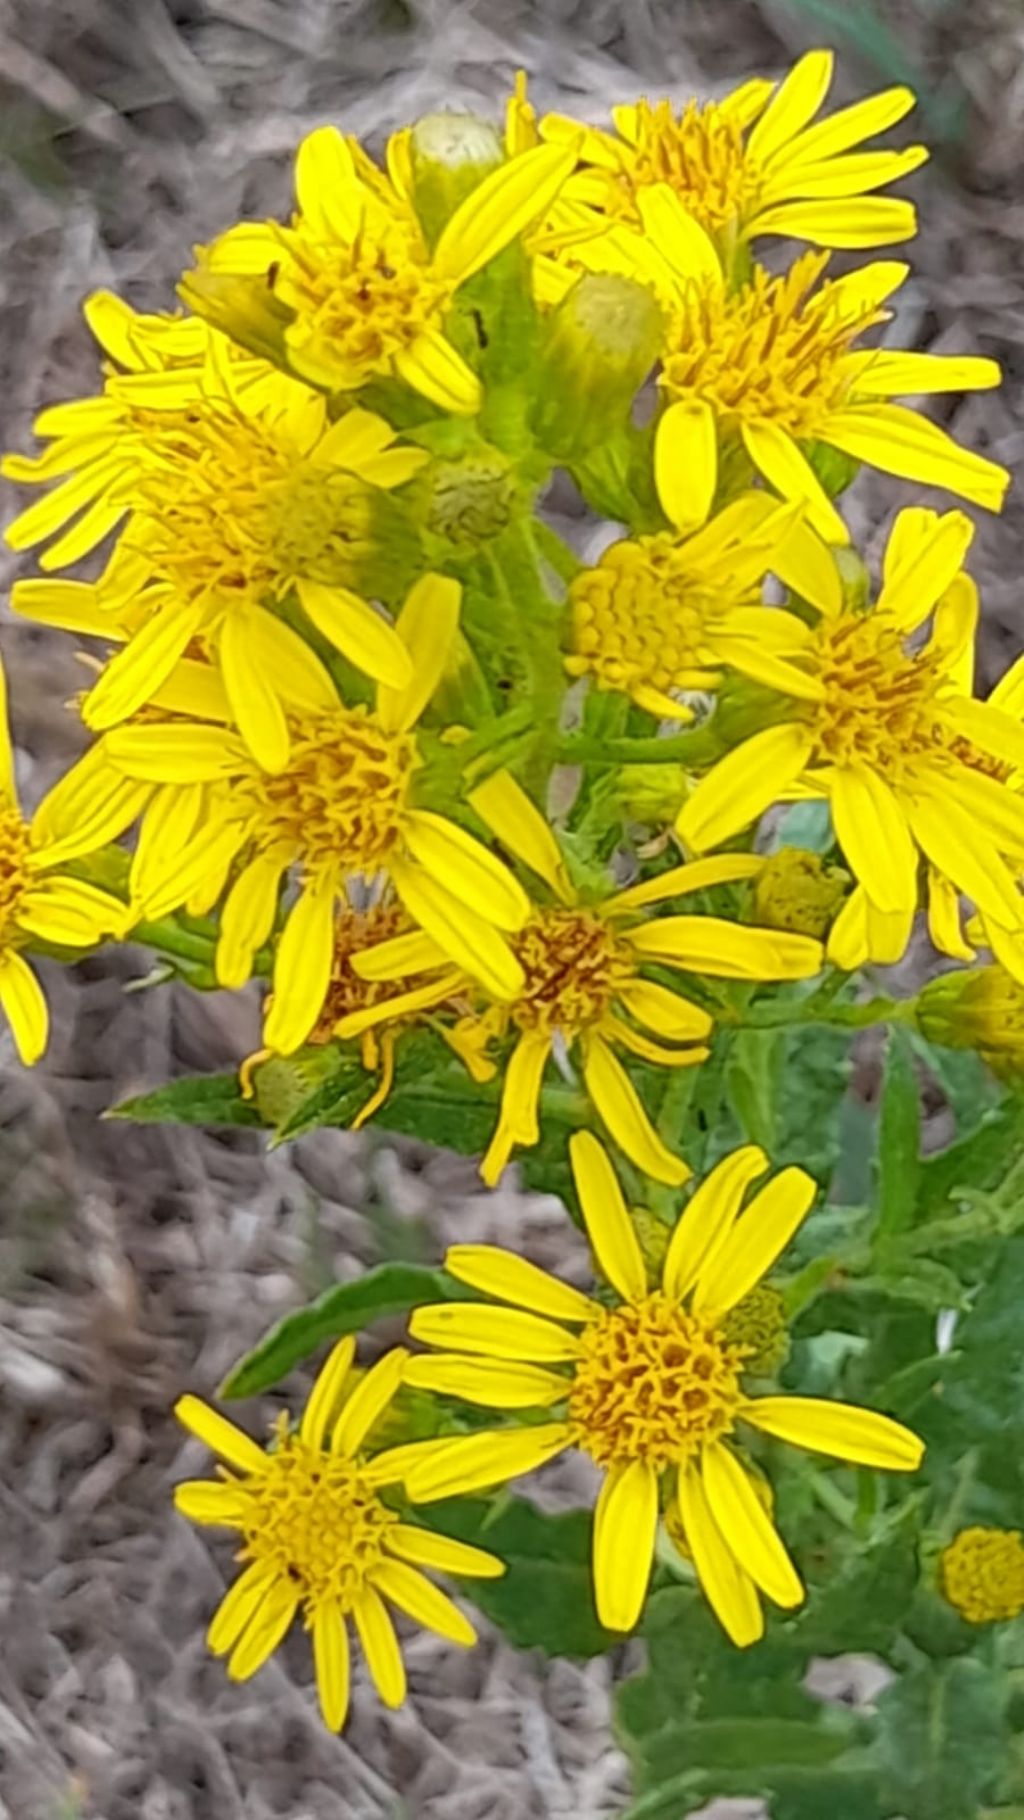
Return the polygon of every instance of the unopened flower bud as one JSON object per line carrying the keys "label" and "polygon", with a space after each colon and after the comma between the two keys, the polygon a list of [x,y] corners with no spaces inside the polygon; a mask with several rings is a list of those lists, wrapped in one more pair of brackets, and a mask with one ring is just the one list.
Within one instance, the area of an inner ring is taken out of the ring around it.
{"label": "unopened flower bud", "polygon": [[927,1040],[946,1047],[975,1050],[998,1077],[1010,1079],[1024,1075],[1024,988],[1001,966],[994,964],[946,974],[926,985],[917,999],[915,1011],[916,1025]]}
{"label": "unopened flower bud", "polygon": [[1024,1611],[1024,1545],[1020,1531],[972,1525],[960,1531],[940,1556],[938,1577],[940,1589],[949,1603],[970,1623],[979,1624],[1015,1619]]}
{"label": "unopened flower bud", "polygon": [[817,854],[801,848],[785,847],[769,858],[755,880],[753,892],[754,921],[763,926],[823,939],[840,907],[850,880],[849,875]]}
{"label": "unopened flower bud", "polygon": [[417,478],[410,496],[413,509],[427,531],[461,547],[479,547],[500,534],[508,525],[513,514],[516,497],[516,479],[511,463],[500,451],[484,446],[453,458],[437,457]]}
{"label": "unopened flower bud", "polygon": [[743,1374],[761,1378],[772,1378],[787,1360],[790,1348],[784,1300],[779,1290],[770,1284],[761,1283],[749,1292],[724,1318],[721,1328],[722,1339],[745,1350],[742,1368]]}
{"label": "unopened flower bud", "polygon": [[633,399],[658,357],[663,331],[662,311],[649,291],[639,283],[618,274],[584,274],[549,317],[535,384],[536,402],[532,417],[534,433],[548,452],[563,459],[595,449],[627,423]]}
{"label": "unopened flower bud", "polygon": [[500,137],[488,121],[470,113],[440,112],[424,116],[415,124],[409,137],[409,155],[416,211],[429,242],[434,245],[449,218],[484,178],[504,161]]}
{"label": "unopened flower bud", "polygon": [[628,818],[650,826],[657,826],[673,823],[687,795],[687,772],[680,763],[626,765],[617,774],[615,795]]}

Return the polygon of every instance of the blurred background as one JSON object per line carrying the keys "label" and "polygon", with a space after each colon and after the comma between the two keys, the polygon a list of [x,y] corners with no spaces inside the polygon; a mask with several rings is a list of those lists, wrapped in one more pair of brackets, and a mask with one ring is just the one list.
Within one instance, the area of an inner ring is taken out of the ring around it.
{"label": "blurred background", "polygon": [[[360,1682],[345,1739],[327,1738],[317,1719],[303,1640],[248,1687],[231,1689],[203,1649],[202,1632],[229,1570],[229,1549],[198,1537],[170,1512],[169,1486],[202,1457],[182,1442],[167,1412],[184,1387],[209,1396],[232,1360],[283,1310],[386,1255],[434,1257],[456,1235],[523,1243],[538,1262],[559,1265],[567,1245],[556,1204],[513,1190],[482,1196],[471,1163],[367,1137],[322,1132],[268,1159],[256,1134],[141,1131],[99,1120],[108,1105],[173,1073],[229,1067],[256,1045],[257,1020],[249,997],[144,990],[147,957],[133,953],[48,972],[54,1031],[46,1065],[26,1075],[0,1035],[0,1820],[433,1820],[614,1816],[628,1804],[628,1772],[608,1730],[610,1678],[631,1659],[580,1666],[518,1657],[490,1633],[468,1657],[419,1637],[410,1646],[411,1705],[386,1716]],[[377,148],[390,127],[440,107],[494,111],[523,66],[536,102],[600,119],[615,99],[716,93],[752,73],[776,74],[813,43],[839,53],[835,103],[899,80],[921,96],[914,132],[934,147],[933,163],[911,183],[923,216],[898,328],[902,345],[993,354],[1005,367],[1002,391],[931,405],[964,442],[1019,470],[1024,438],[1024,0],[474,0],[0,0],[0,392],[3,448],[28,448],[30,419],[43,404],[95,390],[99,369],[79,308],[89,290],[109,285],[142,309],[167,309],[190,248],[240,216],[288,211],[291,152],[311,126],[333,120]],[[32,804],[77,747],[75,720],[60,707],[82,678],[71,641],[9,620],[3,626],[20,782]],[[1001,519],[981,522],[971,565],[983,588],[985,682],[1021,648],[1024,509],[1017,489]],[[854,521],[870,553],[912,490],[872,477],[854,489]],[[585,1489],[570,1466],[546,1495],[572,1503]]]}

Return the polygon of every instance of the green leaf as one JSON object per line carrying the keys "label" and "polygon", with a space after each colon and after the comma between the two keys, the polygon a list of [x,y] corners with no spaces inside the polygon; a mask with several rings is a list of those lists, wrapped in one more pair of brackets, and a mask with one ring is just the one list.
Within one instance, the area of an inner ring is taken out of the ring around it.
{"label": "green leaf", "polygon": [[838,1645],[845,1651],[889,1653],[914,1596],[918,1578],[917,1544],[922,1517],[922,1497],[909,1497],[892,1516],[883,1519],[872,1536],[851,1551],[848,1536],[836,1531],[824,1561],[819,1550],[814,1584],[809,1587],[807,1605],[790,1625],[790,1637],[807,1655],[833,1653]]}
{"label": "green leaf", "polygon": [[879,1118],[877,1164],[878,1212],[874,1250],[881,1263],[892,1257],[893,1241],[913,1223],[920,1170],[920,1094],[911,1045],[906,1032],[897,1026],[889,1031]]}
{"label": "green leaf", "polygon": [[123,1119],[141,1123],[169,1123],[204,1126],[260,1127],[263,1122],[254,1103],[242,1097],[236,1073],[180,1078],[149,1093],[126,1100],[111,1108],[104,1116],[109,1119]]}
{"label": "green leaf", "polygon": [[357,1331],[378,1319],[406,1312],[426,1303],[459,1297],[460,1289],[443,1271],[397,1262],[380,1265],[351,1282],[332,1286],[312,1303],[285,1316],[235,1366],[218,1391],[225,1398],[249,1397],[275,1384],[326,1341]]}
{"label": "green leaf", "polygon": [[935,1664],[929,1663],[902,1676],[879,1699],[877,1752],[891,1811],[907,1820],[975,1820],[979,1803],[996,1788],[1008,1741],[1006,1714],[1006,1681],[1000,1673],[976,1658],[960,1658]]}
{"label": "green leaf", "polygon": [[984,1115],[975,1129],[921,1166],[917,1216],[924,1220],[945,1209],[959,1187],[968,1185],[974,1189],[986,1190],[997,1187],[1024,1147],[1024,1099],[1007,1097],[999,1106]]}
{"label": "green leaf", "polygon": [[774,1030],[747,1029],[737,1033],[730,1047],[726,1068],[726,1076],[731,1099],[746,1139],[760,1145],[769,1155],[774,1155],[776,1142],[775,1102],[781,1032]]}
{"label": "green leaf", "polygon": [[508,1496],[491,1501],[458,1497],[415,1511],[416,1522],[428,1522],[440,1532],[490,1550],[507,1563],[507,1573],[499,1580],[473,1582],[471,1598],[518,1648],[539,1647],[549,1655],[581,1658],[601,1654],[623,1639],[600,1626],[594,1609],[590,1563],[592,1519],[590,1513],[580,1510],[549,1516],[522,1498]]}

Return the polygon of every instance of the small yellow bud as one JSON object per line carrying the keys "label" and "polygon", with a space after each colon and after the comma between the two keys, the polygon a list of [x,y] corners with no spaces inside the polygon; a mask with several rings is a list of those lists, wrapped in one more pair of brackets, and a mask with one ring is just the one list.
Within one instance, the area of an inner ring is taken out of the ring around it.
{"label": "small yellow bud", "polygon": [[939,1585],[946,1599],[969,1623],[980,1624],[1016,1618],[1024,1609],[1024,1544],[1019,1531],[980,1526],[973,1526],[960,1531],[941,1554],[939,1564]]}
{"label": "small yellow bud", "polygon": [[648,825],[659,825],[673,822],[687,794],[687,773],[681,764],[644,764],[625,766],[619,772],[616,783],[616,798],[629,818]]}
{"label": "small yellow bud", "polygon": [[823,860],[819,855],[803,849],[786,847],[770,857],[756,879],[753,892],[754,921],[760,925],[820,939],[824,937],[842,902],[850,877],[842,869]]}
{"label": "small yellow bud", "polygon": [[744,1348],[746,1353],[741,1368],[745,1375],[761,1378],[773,1377],[788,1358],[790,1346],[784,1300],[779,1290],[769,1284],[760,1284],[751,1291],[730,1311],[721,1324],[721,1336],[727,1343]]}
{"label": "small yellow bud", "polygon": [[996,963],[966,971],[951,972],[927,984],[917,999],[916,1014],[917,1026],[926,1039],[946,1047],[975,1050],[999,1078],[1011,1079],[1024,1074],[1024,987]]}

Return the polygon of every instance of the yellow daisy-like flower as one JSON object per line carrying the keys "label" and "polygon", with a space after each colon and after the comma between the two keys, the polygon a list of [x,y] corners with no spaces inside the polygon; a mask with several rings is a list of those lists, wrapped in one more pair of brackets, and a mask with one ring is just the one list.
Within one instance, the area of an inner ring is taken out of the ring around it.
{"label": "yellow daisy-like flower", "polygon": [[[1022,928],[1022,899],[1004,854],[1024,855],[1024,798],[1006,780],[1024,761],[1024,729],[1003,707],[972,699],[961,661],[973,638],[977,608],[975,590],[960,568],[974,530],[965,515],[911,508],[898,515],[885,553],[882,589],[871,611],[823,615],[807,665],[807,689],[788,713],[737,746],[699,782],[677,818],[678,834],[698,851],[717,845],[744,828],[772,803],[795,793],[827,797],[841,850],[863,890],[855,892],[833,926],[829,954],[839,965],[857,964],[869,949],[877,958],[896,959],[905,945],[917,901],[919,856],[997,924],[1010,930]],[[908,650],[908,639],[931,618],[930,637]]]}
{"label": "yellow daisy-like flower", "polygon": [[237,1531],[242,1543],[236,1558],[245,1566],[216,1611],[206,1639],[213,1654],[228,1657],[227,1673],[234,1682],[251,1678],[280,1644],[297,1616],[311,1635],[319,1702],[326,1726],[339,1732],[348,1714],[350,1683],[349,1625],[353,1623],[380,1699],[395,1708],[406,1698],[406,1676],[389,1606],[457,1645],[472,1646],[477,1634],[462,1612],[421,1570],[493,1579],[505,1571],[503,1562],[484,1551],[404,1521],[380,1499],[379,1487],[388,1456],[366,1457],[366,1438],[385,1413],[400,1384],[407,1351],[394,1348],[351,1387],[355,1340],[345,1337],[331,1352],[315,1383],[297,1428],[282,1413],[267,1451],[233,1423],[192,1395],[180,1399],[174,1412],[185,1427],[225,1461],[218,1479],[180,1482],[173,1493],[177,1509],[193,1522]]}
{"label": "yellow daisy-like flower", "polygon": [[98,731],[128,719],[158,691],[186,650],[197,644],[220,664],[234,720],[249,748],[267,769],[280,770],[290,751],[285,706],[288,684],[301,676],[311,691],[329,686],[328,674],[307,643],[275,611],[293,593],[318,631],[351,662],[376,679],[399,688],[410,680],[409,657],[393,627],[349,586],[373,547],[375,489],[402,485],[429,459],[422,450],[395,445],[395,434],[380,417],[355,408],[331,423],[323,396],[278,375],[271,400],[240,387],[228,360],[216,356],[203,370],[159,375],[162,404],[148,408],[154,432],[136,438],[134,471],[122,474],[117,493],[134,508],[121,545],[103,577],[95,584],[32,580],[16,583],[11,604],[29,617],[126,642],[83,703],[83,719]]}
{"label": "yellow daisy-like flower", "polygon": [[412,679],[402,690],[379,684],[374,708],[346,706],[331,682],[297,677],[288,716],[290,758],[279,772],[267,772],[234,731],[214,717],[202,720],[184,714],[117,728],[106,736],[85,780],[73,778],[49,816],[59,851],[73,850],[74,832],[59,838],[76,811],[101,827],[109,798],[110,833],[123,829],[124,798],[111,781],[118,776],[156,791],[146,811],[132,875],[133,896],[150,919],[168,914],[183,904],[207,908],[216,902],[230,876],[221,914],[215,970],[223,986],[239,988],[251,975],[255,956],[274,931],[282,882],[294,867],[300,889],[274,942],[273,1001],[264,1031],[267,1045],[280,1054],[297,1049],[315,1028],[329,994],[335,950],[336,911],[354,881],[390,881],[410,916],[466,974],[511,998],[523,976],[505,936],[525,923],[530,909],[525,892],[502,863],[452,820],[416,804],[416,774],[423,762],[413,728],[440,679],[457,627],[460,585],[448,578],[428,574],[413,585],[396,625],[410,658]]}
{"label": "yellow daisy-like flower", "polygon": [[48,850],[46,828],[40,821],[26,822],[19,809],[7,715],[6,679],[0,666],[0,1006],[8,1019],[21,1062],[30,1066],[40,1059],[46,1047],[49,1019],[44,993],[22,950],[35,941],[71,948],[89,948],[109,936],[124,936],[130,919],[125,905],[89,883],[58,871]]}
{"label": "yellow daisy-like flower", "polygon": [[310,134],[298,149],[295,176],[298,211],[287,228],[276,223],[244,223],[230,230],[202,254],[199,272],[186,277],[182,294],[200,314],[208,307],[203,285],[205,275],[243,277],[269,293],[284,317],[283,336],[288,365],[296,375],[329,391],[354,390],[376,376],[395,376],[446,411],[472,415],[480,406],[480,382],[444,334],[444,321],[456,291],[548,208],[575,162],[575,147],[535,146],[489,174],[453,213],[432,252],[402,182],[401,135],[394,136],[391,183],[378,171],[368,183],[365,162],[335,128],[321,127]]}
{"label": "yellow daisy-like flower", "polygon": [[660,503],[673,528],[670,532],[618,541],[605,551],[596,565],[579,571],[569,586],[571,652],[565,662],[570,675],[590,675],[600,689],[622,690],[647,711],[679,720],[693,716],[676,698],[676,691],[715,689],[729,666],[771,687],[799,694],[806,684],[803,671],[794,661],[813,640],[811,630],[793,614],[764,608],[761,585],[769,568],[824,611],[837,611],[842,601],[838,573],[827,549],[797,517],[800,508],[782,507],[766,492],[748,492],[712,516],[718,469],[716,445],[710,438],[701,463],[693,460],[691,409],[678,402],[663,412],[655,436],[654,473]]}
{"label": "yellow daisy-like flower", "polygon": [[[800,59],[779,85],[754,77],[720,101],[690,102],[678,112],[668,99],[613,108],[615,134],[588,129],[580,155],[581,169],[563,186],[557,217],[569,247],[569,206],[578,207],[581,233],[607,219],[635,227],[640,221],[639,199],[658,182],[667,184],[684,208],[729,254],[734,246],[764,234],[780,234],[830,248],[861,248],[907,241],[917,230],[913,204],[873,193],[917,169],[929,156],[920,144],[896,151],[853,149],[899,122],[916,104],[912,90],[896,86],[815,121],[832,81],[834,58],[829,50],[812,50]],[[578,122],[552,114],[540,122],[540,134],[551,143],[570,143],[580,135]]]}
{"label": "yellow daisy-like flower", "polygon": [[969,1623],[978,1624],[1012,1620],[1024,1612],[1024,1544],[1020,1531],[981,1526],[972,1526],[960,1531],[942,1553],[939,1564],[939,1583],[946,1598]]}
{"label": "yellow daisy-like flower", "polygon": [[[96,549],[130,511],[132,482],[158,443],[169,452],[189,423],[184,411],[171,408],[183,384],[198,380],[218,338],[201,319],[139,314],[110,292],[96,292],[83,304],[87,325],[107,358],[103,393],[47,407],[34,421],[33,431],[50,444],[39,456],[7,454],[0,463],[0,474],[16,483],[36,485],[56,480],[60,483],[6,526],[5,540],[16,552],[27,550],[62,532],[39,559],[42,570],[64,569]],[[224,341],[223,361],[230,364],[233,385],[253,411],[270,401],[282,386],[282,376],[271,365]],[[49,598],[60,611],[51,621],[40,595],[34,618],[76,631],[92,631],[91,624],[77,623],[73,583],[63,595],[56,587]],[[125,599],[141,583],[138,572],[126,578]]]}
{"label": "yellow daisy-like flower", "polygon": [[449,1249],[445,1267],[458,1279],[496,1299],[484,1304],[449,1303],[420,1308],[410,1318],[411,1335],[443,1352],[406,1363],[406,1382],[491,1408],[565,1408],[546,1423],[411,1444],[396,1454],[410,1497],[419,1502],[476,1491],[532,1471],[572,1446],[584,1450],[605,1473],[594,1517],[593,1568],[597,1614],[608,1628],[631,1631],[640,1616],[650,1575],[661,1504],[675,1498],[699,1579],[714,1610],[734,1643],[756,1642],[763,1630],[759,1591],[786,1609],[801,1602],[804,1590],[742,1453],[738,1435],[744,1428],[861,1465],[899,1471],[916,1470],[924,1449],[913,1433],[884,1415],[811,1396],[748,1394],[743,1381],[745,1349],[725,1337],[730,1313],[767,1272],[800,1225],[814,1199],[815,1182],[797,1167],[781,1170],[740,1212],[747,1189],[770,1165],[753,1145],[732,1152],[697,1188],[673,1232],[658,1286],[653,1289],[617,1178],[598,1140],[580,1132],[569,1141],[574,1175],[595,1260],[620,1300],[608,1308],[513,1254],[491,1246],[461,1245]]}
{"label": "yellow daisy-like flower", "polygon": [[1009,477],[1002,466],[960,447],[946,431],[892,399],[896,396],[991,388],[1001,380],[998,364],[987,358],[854,347],[863,332],[888,318],[885,302],[907,276],[906,264],[879,260],[837,279],[823,280],[828,254],[805,253],[779,278],[757,266],[749,283],[733,289],[713,242],[666,185],[660,183],[639,197],[644,234],[612,229],[606,250],[600,238],[587,251],[593,268],[626,269],[653,288],[669,316],[659,382],[668,397],[688,405],[690,431],[684,466],[703,471],[721,445],[740,441],[754,468],[783,497],[802,504],[811,524],[828,542],[847,544],[850,535],[811,465],[808,449],[821,443],[902,478],[943,487],[991,510],[1000,510]]}
{"label": "yellow daisy-like flower", "polygon": [[[811,977],[821,968],[822,946],[809,938],[750,927],[703,914],[650,918],[649,908],[690,892],[755,876],[763,861],[746,853],[684,865],[594,903],[582,901],[571,885],[553,830],[510,774],[502,771],[471,792],[470,803],[502,845],[546,884],[555,903],[531,905],[529,918],[509,939],[522,979],[517,991],[492,998],[475,1019],[476,1028],[498,1037],[514,1032],[516,1044],[507,1062],[499,1120],[482,1164],[483,1180],[494,1186],[516,1146],[538,1143],[540,1090],[550,1059],[578,1056],[587,1093],[615,1141],[636,1164],[658,1181],[679,1185],[691,1172],[658,1136],[616,1049],[668,1068],[694,1065],[705,1059],[713,1021],[704,1009],[646,974],[651,967],[731,979],[788,980]],[[370,980],[397,980],[437,967],[443,955],[430,933],[388,942],[353,959],[356,970]],[[458,976],[449,972],[342,1021],[338,1033],[351,1037],[373,1027],[378,1019],[439,1004],[459,989]],[[468,1041],[475,1020],[460,1021],[459,1039]]]}

